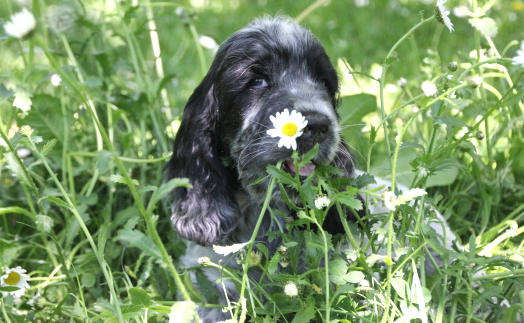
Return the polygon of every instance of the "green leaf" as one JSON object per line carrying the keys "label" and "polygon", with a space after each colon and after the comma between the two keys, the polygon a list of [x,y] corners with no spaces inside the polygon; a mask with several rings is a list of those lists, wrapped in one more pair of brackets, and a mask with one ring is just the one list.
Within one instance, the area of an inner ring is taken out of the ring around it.
{"label": "green leaf", "polygon": [[181,187],[192,188],[191,184],[189,183],[189,179],[185,178],[173,178],[167,182],[163,183],[152,195],[148,204],[147,209],[148,212],[151,212],[159,200],[160,200],[173,191],[174,188]]}
{"label": "green leaf", "polygon": [[[119,183],[127,185],[127,183],[125,179],[122,175],[116,174],[114,174],[110,176],[109,180],[113,182]],[[132,183],[137,186],[139,185],[139,182],[137,180],[133,179],[132,178]]]}
{"label": "green leaf", "polygon": [[84,272],[81,277],[81,283],[83,287],[88,288],[92,287],[95,285],[96,281],[96,276],[93,274],[89,272]]}
{"label": "green leaf", "polygon": [[400,277],[393,277],[390,282],[391,285],[400,298],[405,299],[407,299],[407,294],[411,289],[406,281],[404,280]]}
{"label": "green leaf", "polygon": [[47,197],[43,197],[38,201],[40,201],[43,199],[48,200],[48,201],[53,203],[60,207],[64,207],[70,209],[70,205],[61,199],[57,197],[53,196],[45,196]]}
{"label": "green leaf", "polygon": [[446,116],[436,116],[438,117],[434,117],[434,124],[444,124],[452,126],[467,127],[469,126],[464,122],[463,121],[452,117]]}
{"label": "green leaf", "polygon": [[150,306],[149,309],[151,311],[153,311],[162,314],[169,314],[171,310],[171,307],[167,306],[158,305],[154,306]]}
{"label": "green leaf", "polygon": [[143,234],[142,232],[128,228],[124,228],[126,229],[119,230],[117,235],[118,239],[129,244],[131,246],[136,247],[143,251],[147,255],[159,260],[163,259],[162,258],[160,251],[156,245],[151,238]]}
{"label": "green leaf", "polygon": [[288,185],[292,187],[296,187],[296,184],[294,180],[291,176],[291,175],[284,171],[272,165],[269,165],[266,169],[267,173],[282,183]]}
{"label": "green leaf", "polygon": [[348,266],[344,260],[338,258],[329,262],[329,273],[336,276],[342,276],[346,274]]}
{"label": "green leaf", "polygon": [[349,283],[358,283],[365,279],[365,275],[360,271],[351,271],[349,272],[343,276],[344,280],[348,282]]}
{"label": "green leaf", "polygon": [[139,288],[133,287],[129,289],[129,296],[132,304],[135,305],[139,305],[145,308],[147,308],[152,305],[152,302],[150,296],[143,290]]}
{"label": "green leaf", "polygon": [[293,319],[291,323],[306,323],[315,318],[316,309],[315,308],[315,303],[314,299],[310,299],[309,301],[308,299],[307,305],[298,312]]}
{"label": "green leaf", "polygon": [[365,93],[358,94],[347,96],[342,99],[342,103],[338,110],[341,117],[340,124],[343,125],[354,125],[360,123],[363,117],[370,113],[375,112],[377,109],[376,97],[373,95]]}
{"label": "green leaf", "polygon": [[97,155],[95,159],[97,168],[100,173],[101,174],[102,174],[106,173],[109,169],[110,162],[112,157],[112,154],[108,151],[102,150],[97,152]]}
{"label": "green leaf", "polygon": [[109,230],[111,227],[111,223],[104,223],[100,228],[100,229],[98,233],[98,249],[101,254],[104,254],[105,245],[107,241],[107,234]]}
{"label": "green leaf", "polygon": [[343,204],[348,206],[357,211],[362,209],[362,202],[353,195],[347,194],[341,194],[336,197],[336,200]]}
{"label": "green leaf", "polygon": [[300,168],[301,167],[302,167],[308,163],[310,163],[313,158],[318,154],[319,146],[319,144],[317,143],[312,150],[311,150],[302,157],[298,164]]}
{"label": "green leaf", "polygon": [[48,141],[45,145],[40,152],[43,156],[46,156],[52,149],[55,145],[57,141],[56,139],[51,139],[53,140]]}

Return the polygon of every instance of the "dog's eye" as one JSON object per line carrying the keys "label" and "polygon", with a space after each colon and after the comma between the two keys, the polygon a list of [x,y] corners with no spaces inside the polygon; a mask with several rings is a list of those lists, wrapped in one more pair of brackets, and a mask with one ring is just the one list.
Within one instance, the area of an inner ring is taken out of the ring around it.
{"label": "dog's eye", "polygon": [[260,77],[257,77],[250,81],[248,85],[249,85],[250,88],[257,89],[269,87],[267,82],[264,78]]}

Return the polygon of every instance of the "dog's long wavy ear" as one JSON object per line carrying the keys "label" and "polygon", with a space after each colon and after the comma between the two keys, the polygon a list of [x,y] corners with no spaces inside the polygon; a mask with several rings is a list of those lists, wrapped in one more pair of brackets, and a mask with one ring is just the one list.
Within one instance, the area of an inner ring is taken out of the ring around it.
{"label": "dog's long wavy ear", "polygon": [[235,228],[238,211],[238,206],[234,197],[234,189],[231,185],[235,179],[231,178],[221,159],[224,148],[221,141],[219,131],[219,105],[214,94],[217,68],[212,66],[209,72],[191,96],[185,108],[181,124],[175,139],[173,155],[165,168],[169,178],[182,177],[189,178],[193,188],[178,188],[174,190],[174,197],[171,220],[175,231],[182,237],[193,241],[201,245],[208,246],[220,242],[228,232]]}

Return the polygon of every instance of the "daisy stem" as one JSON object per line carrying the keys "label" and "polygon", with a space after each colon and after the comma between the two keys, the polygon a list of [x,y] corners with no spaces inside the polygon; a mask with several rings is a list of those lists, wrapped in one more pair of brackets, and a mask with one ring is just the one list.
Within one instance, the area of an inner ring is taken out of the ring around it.
{"label": "daisy stem", "polygon": [[[242,281],[239,299],[240,300],[244,298],[245,288],[247,279],[247,275],[249,260],[251,253],[253,249],[254,242],[256,241],[261,224],[269,205],[275,184],[276,178],[272,177],[271,179],[265,199],[252,235],[249,241],[247,255],[244,260]],[[280,170],[283,161],[279,161],[276,166]],[[236,318],[238,315],[238,307],[236,308],[234,317]]]}
{"label": "daisy stem", "polygon": [[[435,19],[435,15],[431,16],[431,17],[421,21],[410,30],[401,38],[395,43],[388,53],[384,61],[380,81],[380,99],[381,117],[383,121],[387,119],[385,110],[384,93],[384,85],[385,87],[387,68],[391,63],[390,61],[393,56],[396,49],[400,44],[414,33],[416,29],[420,28],[423,25]],[[387,126],[384,126],[384,133],[387,150],[388,156],[391,156],[391,149],[388,137],[388,131]],[[391,167],[391,160],[389,160],[390,164]]]}
{"label": "daisy stem", "polygon": [[11,322],[8,316],[7,317],[7,312],[6,312],[4,303],[3,298],[1,299],[0,300],[2,311],[2,313],[5,319],[5,322],[7,323],[11,323]]}

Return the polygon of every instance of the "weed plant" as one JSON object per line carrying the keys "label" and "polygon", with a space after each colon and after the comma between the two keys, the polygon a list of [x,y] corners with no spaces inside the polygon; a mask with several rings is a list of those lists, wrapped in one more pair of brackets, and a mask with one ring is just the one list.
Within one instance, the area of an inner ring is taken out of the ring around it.
{"label": "weed plant", "polygon": [[[223,309],[232,313],[234,322],[520,322],[524,311],[523,226],[524,211],[523,64],[524,48],[514,54],[524,34],[509,33],[502,14],[522,18],[523,4],[514,0],[511,9],[502,6],[503,1],[468,1],[467,24],[456,23],[457,39],[469,32],[472,47],[450,56],[457,62],[443,61],[436,45],[423,54],[417,47],[423,29],[433,41],[448,32],[442,10],[435,12],[433,4],[404,1],[399,5],[425,8],[418,21],[395,36],[398,41],[389,49],[379,48],[381,66],[359,66],[353,58],[342,56],[336,61],[342,78],[340,115],[345,139],[354,147],[362,170],[391,179],[391,186],[372,190],[366,187],[375,180],[369,173],[353,179],[341,179],[339,169],[320,167],[304,181],[281,171],[278,164],[267,168],[272,179],[263,208],[274,216],[288,217],[269,207],[272,190],[291,186],[301,194],[301,206],[285,200],[299,217],[286,219],[286,228],[270,234],[270,240],[279,236],[284,243],[274,255],[256,240],[256,232],[242,248],[230,246],[243,270],[230,269],[201,258],[201,267],[180,270],[176,262],[185,245],[169,227],[168,194],[177,186],[191,187],[185,178],[164,182],[162,169],[170,154],[170,143],[177,130],[184,101],[206,71],[213,51],[202,47],[197,24],[202,24],[193,8],[177,4],[142,0],[106,2],[93,1],[52,5],[44,1],[33,1],[30,12],[36,17],[36,28],[21,38],[2,36],[0,79],[0,267],[2,276],[0,320],[7,322],[191,322],[197,306],[216,306],[216,290],[200,271],[204,265],[220,268],[224,278],[235,282],[241,297]],[[436,209],[445,216],[461,240],[450,250],[442,247],[442,239],[429,224],[435,217]],[[329,205],[341,214],[345,235],[332,236],[320,229]],[[351,223],[342,215],[365,207],[355,194],[365,197],[365,204],[389,204],[389,213],[367,215]],[[299,21],[318,20],[327,1],[317,1],[310,6],[295,1],[289,8],[300,5]],[[28,271],[30,286],[20,298],[7,271],[18,266]],[[7,1],[1,5],[9,15],[21,10],[16,4]],[[304,156],[293,155],[296,163],[307,163],[315,154],[315,150]],[[259,282],[249,278],[249,270],[260,270],[263,274]],[[377,1],[369,6],[394,6],[396,1]],[[173,66],[192,73],[192,78],[182,78]],[[499,25],[505,41],[493,42]],[[397,182],[420,191],[398,191]],[[198,289],[189,281],[189,271],[196,273]],[[166,28],[173,19],[182,23],[175,29]],[[418,53],[401,51],[406,42]],[[405,70],[410,76],[397,82]],[[170,42],[161,46],[161,35]]]}

